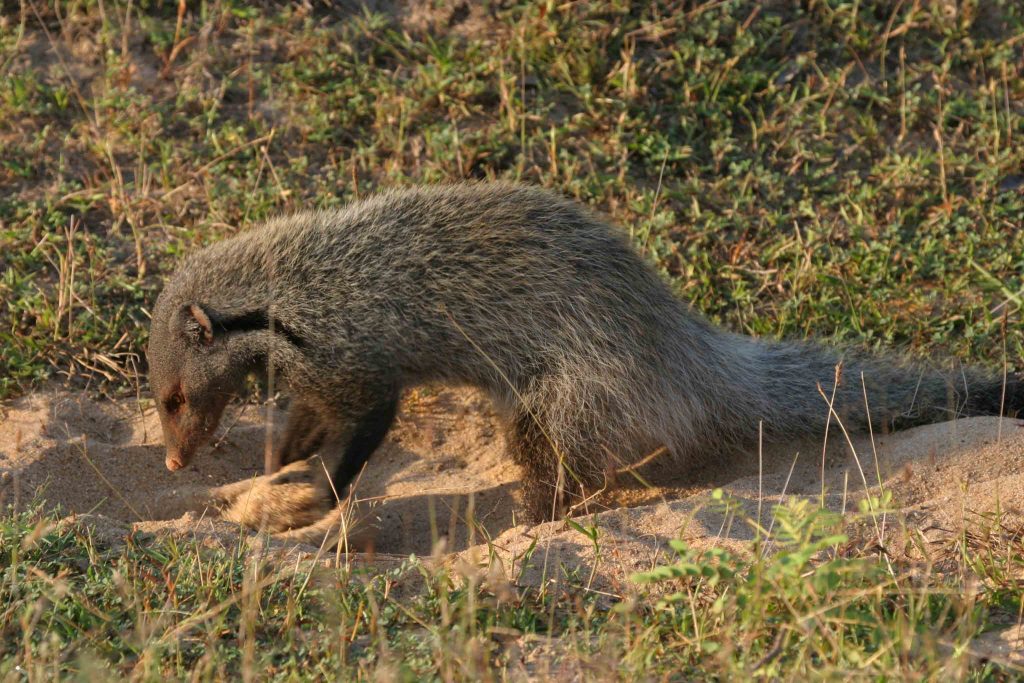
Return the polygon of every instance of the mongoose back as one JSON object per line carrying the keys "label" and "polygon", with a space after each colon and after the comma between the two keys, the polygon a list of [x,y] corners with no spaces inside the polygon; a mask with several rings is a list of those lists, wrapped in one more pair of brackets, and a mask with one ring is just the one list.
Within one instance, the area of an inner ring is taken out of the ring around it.
{"label": "mongoose back", "polygon": [[[760,424],[767,442],[823,433],[829,413],[818,387],[831,397],[839,351],[811,343],[765,341],[728,332],[711,325],[682,302],[615,229],[579,205],[537,188],[502,183],[453,185],[387,192],[334,211],[309,212],[278,218],[192,254],[172,276],[154,307],[148,353],[151,383],[164,429],[169,469],[184,467],[210,438],[230,397],[243,389],[247,375],[270,367],[290,388],[289,420],[275,454],[278,466],[324,452],[336,453],[334,483],[339,495],[380,444],[393,420],[402,388],[435,381],[473,385],[487,392],[504,415],[510,455],[524,470],[524,498],[535,517],[542,518],[580,491],[600,485],[605,472],[664,447],[683,460],[757,443]],[[1024,382],[975,370],[940,371],[889,358],[844,354],[846,378],[835,389],[835,408],[848,426],[902,427],[964,415],[1016,413],[1024,408]],[[863,372],[870,403],[868,416],[860,379]]]}

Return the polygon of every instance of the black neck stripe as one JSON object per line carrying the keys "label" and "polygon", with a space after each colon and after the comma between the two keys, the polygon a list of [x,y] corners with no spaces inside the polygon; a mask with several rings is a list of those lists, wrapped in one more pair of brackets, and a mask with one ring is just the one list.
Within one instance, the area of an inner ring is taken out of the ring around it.
{"label": "black neck stripe", "polygon": [[234,316],[218,319],[217,324],[221,329],[227,332],[237,332],[271,330],[276,334],[281,335],[293,345],[300,348],[305,346],[305,341],[293,330],[280,321],[275,319],[272,326],[268,313],[264,310],[254,310]]}

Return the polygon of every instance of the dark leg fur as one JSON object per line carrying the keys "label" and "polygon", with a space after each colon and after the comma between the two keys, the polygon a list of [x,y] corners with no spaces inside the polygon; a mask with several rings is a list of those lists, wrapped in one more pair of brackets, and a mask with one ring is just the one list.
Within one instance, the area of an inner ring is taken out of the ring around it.
{"label": "dark leg fur", "polygon": [[541,522],[557,519],[567,512],[570,504],[582,494],[586,495],[601,484],[588,474],[592,470],[581,467],[573,468],[573,461],[585,465],[576,454],[562,453],[563,463],[552,443],[538,424],[538,417],[525,413],[516,413],[507,426],[507,441],[509,453],[515,462],[524,469],[522,488],[524,505],[534,521]]}
{"label": "dark leg fur", "polygon": [[1006,378],[1005,385],[1005,398],[1003,380],[999,379],[984,387],[980,393],[968,396],[965,410],[966,416],[979,415],[1002,415],[1008,417],[1024,417],[1024,377],[1017,375],[1011,375]]}
{"label": "dark leg fur", "polygon": [[349,485],[384,439],[394,420],[398,406],[398,396],[396,391],[364,414],[358,422],[346,447],[344,454],[336,468],[333,477],[334,488],[337,495],[341,496],[345,487]]}
{"label": "dark leg fur", "polygon": [[510,422],[507,428],[507,446],[510,457],[524,470],[522,481],[523,501],[529,515],[535,522],[550,521],[553,510],[556,517],[563,506],[563,497],[558,485],[558,457],[541,430],[529,414],[517,414]]}
{"label": "dark leg fur", "polygon": [[[301,401],[294,402],[289,414],[284,436],[275,454],[275,472],[284,466],[310,457],[318,451],[345,449],[336,465],[332,479],[335,492],[340,496],[380,444],[393,423],[398,407],[399,394],[395,391],[389,393],[355,419],[342,415],[348,410],[325,416]],[[297,478],[308,476],[309,472],[286,472],[273,479],[276,484],[294,483]],[[329,492],[329,497],[333,498],[333,492]]]}
{"label": "dark leg fur", "polygon": [[294,401],[288,413],[288,420],[283,439],[276,450],[274,472],[286,465],[311,456],[323,443],[325,437],[326,429],[322,419],[310,406],[298,401]]}

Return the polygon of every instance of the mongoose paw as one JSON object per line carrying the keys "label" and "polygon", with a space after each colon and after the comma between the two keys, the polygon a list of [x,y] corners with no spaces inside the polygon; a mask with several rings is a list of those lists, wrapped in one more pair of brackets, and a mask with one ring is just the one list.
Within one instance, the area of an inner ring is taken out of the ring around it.
{"label": "mongoose paw", "polygon": [[262,530],[274,534],[310,525],[324,517],[334,506],[334,500],[326,474],[318,470],[321,464],[316,460],[293,463],[272,476],[262,476],[221,487],[211,493],[218,502],[224,519],[252,528]]}
{"label": "mongoose paw", "polygon": [[344,552],[364,548],[367,544],[366,529],[354,523],[348,503],[343,502],[310,525],[290,529],[273,534],[275,539],[283,542],[308,545],[330,550],[338,549]]}
{"label": "mongoose paw", "polygon": [[303,463],[294,464],[283,468],[270,476],[270,484],[276,486],[291,484],[311,484],[317,477],[318,473],[309,467],[296,467],[294,466]]}
{"label": "mongoose paw", "polygon": [[207,511],[219,509],[223,503],[221,499],[217,494],[218,489],[213,489],[203,486],[188,486],[165,491],[157,495],[150,508],[155,511],[159,511],[160,519],[171,519],[189,513],[205,514]]}

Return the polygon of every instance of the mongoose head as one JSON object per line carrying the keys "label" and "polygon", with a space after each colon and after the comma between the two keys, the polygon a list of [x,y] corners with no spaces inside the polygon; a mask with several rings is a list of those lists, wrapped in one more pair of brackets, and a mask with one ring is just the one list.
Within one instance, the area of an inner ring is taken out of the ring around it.
{"label": "mongoose head", "polygon": [[158,304],[153,317],[148,348],[149,377],[163,431],[166,448],[165,464],[169,470],[175,471],[189,464],[199,449],[209,442],[219,422],[225,407],[243,379],[233,370],[225,334],[215,333],[213,316],[199,304],[176,304],[162,307]]}

